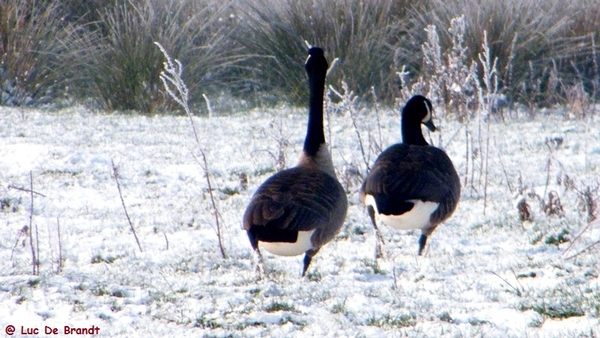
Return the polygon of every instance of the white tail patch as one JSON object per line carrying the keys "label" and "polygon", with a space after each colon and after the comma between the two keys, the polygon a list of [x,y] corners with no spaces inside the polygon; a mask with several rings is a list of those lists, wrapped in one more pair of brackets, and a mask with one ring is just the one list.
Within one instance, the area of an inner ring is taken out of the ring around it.
{"label": "white tail patch", "polygon": [[260,242],[261,247],[267,251],[275,255],[284,256],[296,256],[304,253],[308,250],[313,248],[311,237],[315,230],[309,231],[299,231],[297,240],[295,243],[277,242]]}
{"label": "white tail patch", "polygon": [[430,220],[431,215],[438,207],[440,203],[418,200],[407,200],[415,204],[410,211],[400,215],[384,215],[379,213],[375,200],[372,195],[366,195],[364,199],[365,205],[374,207],[377,221],[395,229],[401,230],[416,229],[422,229],[427,228],[431,225]]}

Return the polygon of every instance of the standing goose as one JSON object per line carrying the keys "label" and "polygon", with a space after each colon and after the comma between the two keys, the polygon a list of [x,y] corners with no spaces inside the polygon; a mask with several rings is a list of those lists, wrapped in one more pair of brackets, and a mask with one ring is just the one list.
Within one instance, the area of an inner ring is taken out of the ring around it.
{"label": "standing goose", "polygon": [[460,181],[452,162],[443,150],[429,145],[423,137],[421,127],[422,123],[431,131],[437,130],[432,121],[432,103],[422,95],[415,95],[406,104],[402,112],[401,129],[403,143],[393,144],[379,155],[361,188],[361,197],[375,228],[377,240],[376,257],[382,257],[383,238],[377,226],[377,220],[395,229],[421,229],[418,253],[421,256],[428,237],[438,225],[450,217],[457,206],[460,196]]}
{"label": "standing goose", "polygon": [[264,270],[263,261],[259,246],[273,254],[284,256],[294,256],[305,253],[302,276],[305,275],[312,259],[323,245],[332,240],[342,227],[348,207],[346,194],[336,177],[331,157],[326,144],[323,128],[323,101],[326,75],[328,64],[321,48],[310,47],[305,65],[310,92],[308,125],[303,150],[297,166],[280,172],[267,179],[255,192],[243,216],[243,226],[247,233],[252,247],[257,254],[259,276]]}

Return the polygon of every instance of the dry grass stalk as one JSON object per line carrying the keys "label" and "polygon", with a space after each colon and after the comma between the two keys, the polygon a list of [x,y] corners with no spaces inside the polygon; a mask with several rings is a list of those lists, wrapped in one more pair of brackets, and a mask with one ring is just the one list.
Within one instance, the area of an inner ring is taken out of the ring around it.
{"label": "dry grass stalk", "polygon": [[63,268],[64,262],[63,256],[62,253],[63,252],[62,248],[61,231],[60,224],[60,220],[57,216],[57,228],[58,248],[58,262],[57,273],[61,273]]}
{"label": "dry grass stalk", "polygon": [[114,162],[114,160],[111,160],[113,175],[114,178],[118,189],[119,195],[124,212],[131,230],[135,239],[140,252],[143,252],[141,245],[134,227],[126,207],[122,193],[122,191],[119,179],[119,174],[118,169]]}

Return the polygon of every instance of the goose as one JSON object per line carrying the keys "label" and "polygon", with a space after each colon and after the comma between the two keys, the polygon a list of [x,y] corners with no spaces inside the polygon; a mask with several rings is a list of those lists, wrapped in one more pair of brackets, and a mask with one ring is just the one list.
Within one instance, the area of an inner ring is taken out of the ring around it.
{"label": "goose", "polygon": [[421,235],[418,241],[418,256],[422,254],[428,238],[439,224],[448,219],[456,209],[460,196],[460,181],[452,162],[444,151],[427,143],[420,128],[423,123],[432,133],[436,128],[432,121],[432,105],[430,100],[420,95],[416,95],[408,100],[402,111],[401,122],[402,143],[391,145],[378,156],[371,170],[363,182],[360,195],[376,232],[376,257],[382,257],[384,242],[377,221],[398,230],[421,229]]}
{"label": "goose", "polygon": [[243,227],[246,231],[251,245],[258,259],[257,270],[260,277],[264,271],[264,264],[259,246],[272,254],[282,256],[296,256],[304,253],[302,276],[305,276],[312,259],[318,252],[322,246],[334,238],[339,232],[344,222],[348,206],[346,193],[337,179],[332,160],[325,139],[323,128],[323,102],[326,76],[328,65],[322,48],[310,47],[305,66],[308,76],[309,94],[309,113],[307,130],[302,153],[296,166],[277,173],[266,180],[255,192],[243,216]]}

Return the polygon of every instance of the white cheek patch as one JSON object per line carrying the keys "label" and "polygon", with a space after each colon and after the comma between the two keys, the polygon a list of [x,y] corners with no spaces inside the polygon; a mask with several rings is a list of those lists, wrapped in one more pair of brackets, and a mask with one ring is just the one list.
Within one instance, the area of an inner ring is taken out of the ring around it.
{"label": "white cheek patch", "polygon": [[427,114],[424,118],[423,117],[422,123],[424,123],[430,120],[431,120],[432,114],[431,115],[431,110],[429,106],[426,102],[424,102],[425,108],[426,106]]}
{"label": "white cheek patch", "polygon": [[377,220],[385,225],[398,230],[421,229],[431,227],[430,218],[432,214],[438,208],[439,203],[417,200],[409,200],[409,202],[414,203],[414,207],[410,211],[400,215],[387,215],[379,214],[374,198],[370,195],[365,195],[365,204],[374,208]]}
{"label": "white cheek patch", "polygon": [[308,250],[313,248],[311,237],[315,230],[309,231],[299,231],[297,240],[295,243],[277,242],[260,242],[261,247],[265,250],[272,254],[282,256],[296,256],[304,253]]}

